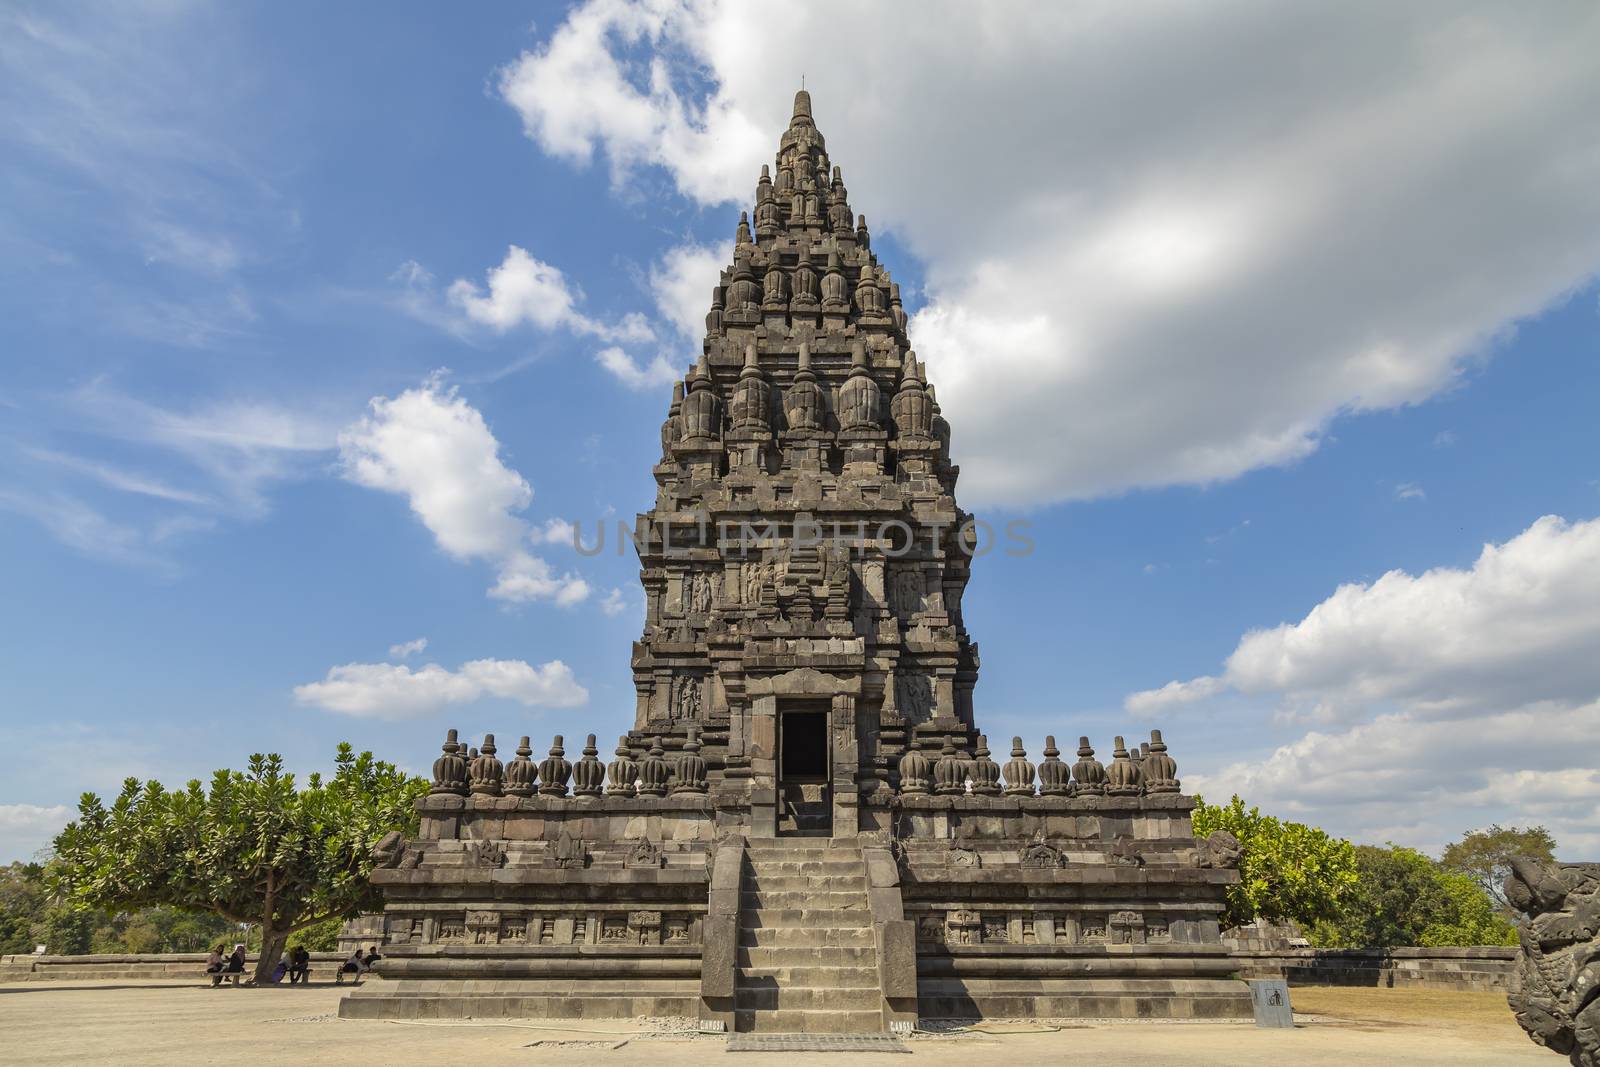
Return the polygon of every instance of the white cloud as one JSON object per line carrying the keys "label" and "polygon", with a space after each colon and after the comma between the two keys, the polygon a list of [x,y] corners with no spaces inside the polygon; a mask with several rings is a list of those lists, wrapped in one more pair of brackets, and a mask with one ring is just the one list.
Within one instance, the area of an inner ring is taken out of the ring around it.
{"label": "white cloud", "polygon": [[628,598],[622,589],[613,587],[600,602],[600,608],[607,616],[616,616],[625,612],[628,608]]}
{"label": "white cloud", "polygon": [[1373,844],[1389,840],[1435,850],[1469,830],[1496,822],[1506,825],[1544,825],[1554,833],[1564,856],[1576,858],[1595,854],[1600,844],[1594,813],[1600,806],[1600,778],[1591,756],[1600,749],[1600,702],[1574,705],[1532,704],[1475,718],[1469,723],[1396,712],[1335,732],[1313,731],[1259,759],[1232,762],[1211,773],[1184,772],[1184,788],[1215,800],[1236,793],[1276,815],[1319,823],[1331,831]]}
{"label": "white cloud", "polygon": [[658,311],[675,329],[681,337],[698,347],[706,332],[705,325],[713,288],[719,281],[721,272],[732,260],[733,248],[731,240],[711,248],[691,242],[670,248],[650,270],[649,285]]}
{"label": "white cloud", "polygon": [[[1178,483],[1206,483],[1308,455],[1337,414],[1417,403],[1444,388],[1508,326],[1585,283],[1600,265],[1600,155],[1600,81],[1591,76],[1600,23],[1586,6],[1417,5],[1378,16],[1357,5],[1305,11],[1240,3],[1157,11],[1137,5],[927,4],[909,21],[893,6],[590,2],[575,7],[546,43],[505,68],[498,87],[543,150],[582,166],[602,155],[619,187],[658,165],[693,202],[726,206],[749,202],[760,163],[770,161],[803,57],[818,122],[861,210],[925,260],[928,301],[911,328],[951,418],[969,500],[1027,503]],[[869,66],[835,43],[841,26],[877,44]],[[671,319],[692,336],[691,293]]]}
{"label": "white cloud", "polygon": [[[576,310],[583,294],[570,284],[559,269],[532,256],[526,249],[511,245],[503,262],[487,272],[487,291],[465,279],[458,279],[448,288],[448,301],[473,321],[503,333],[525,323],[544,330],[564,328],[580,334],[596,336],[607,340],[651,341],[655,335],[641,315],[633,312],[614,324],[605,324]],[[409,287],[416,283],[414,270],[405,276]]]}
{"label": "white cloud", "polygon": [[499,576],[489,595],[514,602],[549,598],[562,605],[580,602],[589,591],[582,579],[570,574],[556,575],[545,562],[526,551],[529,526],[519,515],[532,500],[533,491],[524,478],[501,461],[498,443],[479,411],[435,378],[394,398],[373,398],[367,415],[341,432],[338,438],[344,477],[357,484],[405,496],[413,510],[446,553],[459,560],[486,560],[499,566]]}
{"label": "white cloud", "polygon": [[[1264,711],[1280,729],[1310,720],[1319,726],[1261,758],[1238,760],[1214,773],[1189,776],[1188,785],[1207,793],[1238,792],[1266,808],[1323,817],[1367,840],[1402,839],[1436,845],[1480,822],[1546,822],[1570,846],[1600,847],[1592,816],[1600,796],[1593,754],[1600,750],[1600,619],[1600,519],[1572,523],[1547,515],[1504,544],[1485,546],[1470,568],[1437,568],[1415,576],[1395,570],[1370,583],[1344,584],[1299,621],[1245,634],[1220,673],[1129,695],[1125,710],[1143,717],[1190,705],[1189,715],[1237,714],[1267,702],[1276,712]],[[1241,736],[1260,735],[1262,723],[1235,728]]]}
{"label": "white cloud", "polygon": [[448,705],[470,703],[486,696],[513,700],[532,707],[572,707],[586,703],[588,694],[565,664],[557,659],[535,667],[522,660],[484,659],[467,662],[453,672],[433,662],[414,670],[405,664],[371,664],[353,663],[331,668],[324,680],[295,687],[294,696],[302,704],[363,718],[400,719],[422,717]]}
{"label": "white cloud", "polygon": [[72,819],[74,812],[65,805],[43,806],[25,803],[0,804],[0,857],[26,858],[49,846],[55,835]]}
{"label": "white cloud", "polygon": [[630,389],[643,390],[672,383],[681,376],[664,355],[658,353],[643,368],[621,347],[609,346],[596,352],[594,356],[600,365]]}
{"label": "white cloud", "polygon": [[1426,494],[1422,487],[1413,483],[1406,482],[1395,485],[1393,495],[1397,501],[1416,500],[1426,499]]}
{"label": "white cloud", "polygon": [[410,641],[390,646],[389,651],[389,656],[394,659],[404,659],[414,655],[419,655],[428,647],[428,638],[422,637]]}
{"label": "white cloud", "polygon": [[1439,713],[1505,708],[1541,700],[1588,701],[1600,694],[1600,659],[1589,653],[1600,644],[1600,519],[1571,523],[1546,515],[1503,545],[1485,545],[1471,569],[1437,568],[1416,576],[1395,569],[1373,582],[1344,584],[1300,621],[1246,634],[1228,660],[1222,677],[1180,682],[1128,697],[1127,710],[1144,712],[1215,695],[1227,688],[1246,695],[1279,695],[1289,711],[1335,718],[1355,717],[1374,704],[1398,702],[1422,712]]}
{"label": "white cloud", "polygon": [[542,526],[534,528],[529,535],[531,542],[567,546],[573,546],[575,532],[573,524],[567,520],[557,517],[553,517],[546,520]]}

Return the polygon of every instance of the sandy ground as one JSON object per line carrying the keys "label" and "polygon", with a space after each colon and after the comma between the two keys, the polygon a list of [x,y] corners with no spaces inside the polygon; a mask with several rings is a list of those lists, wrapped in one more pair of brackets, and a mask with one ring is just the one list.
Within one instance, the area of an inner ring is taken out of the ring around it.
{"label": "sandy ground", "polygon": [[[183,1065],[281,1063],[305,1067],[418,1067],[568,1064],[669,1067],[726,1055],[721,1037],[648,1033],[620,1024],[564,1028],[555,1024],[394,1023],[338,1020],[337,1003],[345,990],[330,985],[301,988],[239,989],[147,982],[17,984],[0,986],[0,1063],[23,1065]],[[985,1032],[910,1039],[911,1057],[837,1052],[804,1056],[830,1065],[920,1063],[970,1067],[974,1061],[1053,1064],[1077,1057],[1099,1057],[1098,1062],[1193,1067],[1304,1067],[1395,1064],[1465,1067],[1524,1064],[1554,1067],[1560,1060],[1524,1038],[1499,995],[1376,989],[1297,988],[1292,995],[1300,1022],[1291,1030],[1259,1030],[1248,1024],[1109,1023],[1048,1029],[1027,1025],[992,1024]],[[738,1055],[733,1062],[795,1059],[796,1053]]]}

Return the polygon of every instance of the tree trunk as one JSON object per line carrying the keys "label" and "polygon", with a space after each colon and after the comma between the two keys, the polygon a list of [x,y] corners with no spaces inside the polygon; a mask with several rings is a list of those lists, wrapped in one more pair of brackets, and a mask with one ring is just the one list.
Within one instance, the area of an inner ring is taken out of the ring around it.
{"label": "tree trunk", "polygon": [[264,924],[262,930],[262,947],[255,970],[253,981],[258,986],[269,984],[270,977],[282,956],[289,936],[287,928],[281,929]]}

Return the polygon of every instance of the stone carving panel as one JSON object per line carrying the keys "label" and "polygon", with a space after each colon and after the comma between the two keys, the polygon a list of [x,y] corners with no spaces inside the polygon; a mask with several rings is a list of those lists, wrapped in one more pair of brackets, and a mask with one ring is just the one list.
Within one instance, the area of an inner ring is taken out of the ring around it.
{"label": "stone carving panel", "polygon": [[1518,988],[1507,997],[1518,1023],[1534,1042],[1566,1056],[1574,1067],[1600,1067],[1600,864],[1549,864],[1515,858],[1504,886],[1507,901],[1519,912]]}

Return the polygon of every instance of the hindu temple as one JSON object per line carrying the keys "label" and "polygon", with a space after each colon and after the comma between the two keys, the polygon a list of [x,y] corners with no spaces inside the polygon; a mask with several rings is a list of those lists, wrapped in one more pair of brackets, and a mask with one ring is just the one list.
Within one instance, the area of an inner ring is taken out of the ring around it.
{"label": "hindu temple", "polygon": [[976,712],[980,656],[962,617],[975,537],[956,496],[959,469],[929,369],[910,348],[899,286],[880,259],[801,90],[772,165],[761,167],[751,209],[739,216],[732,259],[710,294],[703,353],[673,393],[662,428],[654,504],[634,528],[647,612],[630,660],[636,697],[633,728],[602,753],[595,737],[465,739],[451,731],[436,762],[415,838],[385,840],[373,879],[385,893],[383,976],[344,999],[346,1017],[690,1017],[706,1029],[795,1033],[894,1033],[925,1019],[1249,1017],[1251,1002],[1218,937],[1225,890],[1237,880],[1238,845],[1224,833],[1197,840],[1174,760],[1158,730],[1142,743],[1059,745],[1048,736],[1033,759],[1021,738],[989,739]]}

